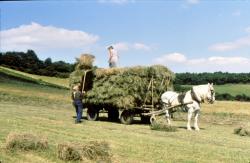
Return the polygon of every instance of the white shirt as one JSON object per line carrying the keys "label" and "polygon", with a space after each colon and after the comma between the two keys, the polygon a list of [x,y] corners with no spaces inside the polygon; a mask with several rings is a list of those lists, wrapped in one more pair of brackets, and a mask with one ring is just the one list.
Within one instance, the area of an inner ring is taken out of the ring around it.
{"label": "white shirt", "polygon": [[109,55],[110,59],[110,60],[108,61],[113,62],[117,63],[118,61],[118,54],[116,50],[112,49],[110,51],[110,55],[109,53],[110,57]]}

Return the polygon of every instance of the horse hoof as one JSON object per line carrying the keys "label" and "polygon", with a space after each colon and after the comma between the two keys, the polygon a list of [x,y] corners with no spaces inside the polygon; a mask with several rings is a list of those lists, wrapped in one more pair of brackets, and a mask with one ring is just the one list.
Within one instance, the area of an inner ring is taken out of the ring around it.
{"label": "horse hoof", "polygon": [[195,128],[195,131],[200,131],[200,129],[199,128]]}
{"label": "horse hoof", "polygon": [[192,129],[191,128],[187,128],[188,131],[192,131]]}

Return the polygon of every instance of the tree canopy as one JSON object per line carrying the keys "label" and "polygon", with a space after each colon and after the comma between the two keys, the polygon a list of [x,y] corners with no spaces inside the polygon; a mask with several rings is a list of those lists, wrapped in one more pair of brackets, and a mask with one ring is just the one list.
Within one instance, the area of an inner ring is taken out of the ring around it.
{"label": "tree canopy", "polygon": [[72,64],[61,61],[52,62],[52,58],[48,58],[43,61],[39,59],[36,53],[32,50],[27,50],[27,52],[12,52],[0,53],[0,65],[3,65],[10,68],[29,73],[33,74],[49,76],[63,77],[64,78],[68,77],[70,73],[74,70],[75,64]]}

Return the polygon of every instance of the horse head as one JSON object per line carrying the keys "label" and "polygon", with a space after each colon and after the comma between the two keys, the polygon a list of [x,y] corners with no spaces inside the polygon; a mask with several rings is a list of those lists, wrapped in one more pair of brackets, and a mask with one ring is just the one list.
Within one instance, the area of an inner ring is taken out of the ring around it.
{"label": "horse head", "polygon": [[215,99],[215,91],[213,85],[213,83],[210,84],[209,82],[207,85],[208,86],[208,90],[206,96],[208,102],[212,104],[214,103]]}

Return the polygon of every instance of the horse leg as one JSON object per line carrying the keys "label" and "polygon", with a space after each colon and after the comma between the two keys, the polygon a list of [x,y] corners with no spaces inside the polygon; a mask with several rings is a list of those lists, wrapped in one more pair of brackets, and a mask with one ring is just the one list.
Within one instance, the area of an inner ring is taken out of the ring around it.
{"label": "horse leg", "polygon": [[193,110],[193,108],[190,108],[188,111],[188,119],[187,126],[187,130],[192,130],[190,124],[192,116]]}
{"label": "horse leg", "polygon": [[167,108],[169,105],[165,103],[163,103],[163,109],[167,109],[165,111],[165,115],[169,126],[171,124],[170,119],[169,110]]}
{"label": "horse leg", "polygon": [[168,124],[169,125],[171,125],[170,119],[169,110],[164,111],[166,112],[165,116],[166,116]]}
{"label": "horse leg", "polygon": [[198,126],[198,122],[199,110],[196,110],[194,116],[194,126],[196,131],[199,131],[200,130]]}

